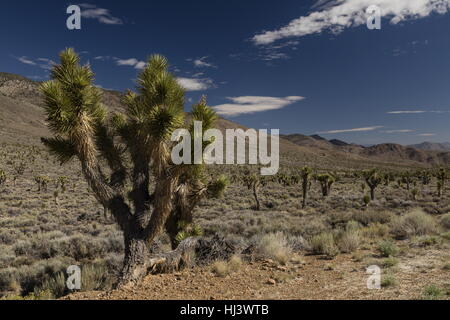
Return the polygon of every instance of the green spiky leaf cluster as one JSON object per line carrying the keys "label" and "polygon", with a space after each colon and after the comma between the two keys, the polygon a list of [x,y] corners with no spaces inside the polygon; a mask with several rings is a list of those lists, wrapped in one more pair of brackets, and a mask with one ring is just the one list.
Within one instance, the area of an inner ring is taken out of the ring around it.
{"label": "green spiky leaf cluster", "polygon": [[191,237],[199,237],[203,236],[204,233],[202,228],[198,225],[194,224],[189,224],[183,221],[179,221],[179,229],[182,231],[179,231],[175,238],[175,240],[179,243],[180,243],[184,240]]}

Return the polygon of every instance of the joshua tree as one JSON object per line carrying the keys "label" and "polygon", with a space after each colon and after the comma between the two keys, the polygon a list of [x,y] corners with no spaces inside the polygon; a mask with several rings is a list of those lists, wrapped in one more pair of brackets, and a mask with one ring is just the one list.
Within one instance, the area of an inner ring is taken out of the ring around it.
{"label": "joshua tree", "polygon": [[424,170],[419,173],[419,177],[421,181],[423,186],[430,184],[431,180],[431,175],[429,171]]}
{"label": "joshua tree", "polygon": [[443,168],[441,168],[437,171],[436,176],[437,180],[438,197],[442,197],[443,192],[445,189],[445,182],[448,177],[446,170]]}
{"label": "joshua tree", "polygon": [[14,166],[15,175],[13,179],[14,183],[15,186],[16,182],[16,181],[18,177],[23,175],[25,171],[26,166],[24,162],[19,162],[21,163],[15,163]]}
{"label": "joshua tree", "polygon": [[5,171],[0,169],[0,186],[4,184],[6,181],[6,175]]}
{"label": "joshua tree", "polygon": [[406,187],[409,192],[410,188],[411,185],[414,181],[413,176],[411,172],[407,171],[408,172],[404,172],[401,177],[401,181],[406,184]]}
{"label": "joshua tree", "polygon": [[38,186],[38,192],[45,191],[49,190],[48,189],[48,184],[50,181],[50,179],[48,177],[44,176],[36,176],[34,179],[36,183]]}
{"label": "joshua tree", "polygon": [[312,173],[312,169],[306,166],[300,170],[300,174],[302,185],[302,193],[303,197],[302,202],[302,207],[305,208],[307,203],[308,193],[308,192],[310,188],[310,180]]}
{"label": "joshua tree", "polygon": [[261,206],[259,198],[259,193],[260,189],[266,185],[267,181],[265,177],[257,174],[252,174],[248,171],[246,171],[240,179],[240,180],[247,188],[253,192],[253,196],[255,201],[255,208],[256,212],[261,210]]}
{"label": "joshua tree", "polygon": [[389,186],[390,182],[394,180],[395,179],[395,175],[393,173],[389,172],[385,173],[383,175],[384,184],[385,186]]}
{"label": "joshua tree", "polygon": [[[150,268],[158,264],[178,265],[184,253],[196,243],[195,239],[188,239],[175,251],[156,258],[150,256],[150,247],[157,236],[163,231],[167,221],[177,207],[175,202],[186,178],[192,170],[192,166],[174,165],[171,159],[171,150],[175,143],[170,140],[176,130],[185,127],[184,101],[184,92],[174,76],[169,73],[167,60],[159,55],[152,56],[143,72],[139,75],[137,92],[128,92],[124,98],[125,114],[108,114],[101,102],[102,98],[100,89],[93,85],[94,75],[89,66],[81,66],[77,54],[70,48],[61,53],[61,63],[53,68],[51,74],[52,80],[42,84],[48,127],[54,135],[50,138],[43,138],[42,141],[63,165],[75,157],[80,163],[83,174],[97,200],[110,211],[124,235],[125,251],[124,265],[119,285],[126,285],[142,278]],[[203,121],[204,114],[209,108],[200,108],[193,115],[193,120]],[[154,187],[150,188],[151,177],[155,181]],[[202,125],[207,130],[207,123]],[[131,185],[127,187],[128,180]]]}
{"label": "joshua tree", "polygon": [[328,173],[324,174],[321,174],[316,176],[316,178],[319,182],[321,186],[322,194],[325,197],[329,196],[331,192],[331,188],[334,183],[336,182],[336,178],[332,175]]}
{"label": "joshua tree", "polygon": [[66,190],[66,185],[69,179],[65,176],[61,176],[57,178],[55,182],[55,186],[57,190],[58,190],[60,187],[63,194]]}
{"label": "joshua tree", "polygon": [[376,169],[371,169],[373,170],[364,171],[364,178],[366,182],[370,189],[370,194],[372,202],[374,199],[375,201],[375,190],[382,181],[382,177],[381,177]]}

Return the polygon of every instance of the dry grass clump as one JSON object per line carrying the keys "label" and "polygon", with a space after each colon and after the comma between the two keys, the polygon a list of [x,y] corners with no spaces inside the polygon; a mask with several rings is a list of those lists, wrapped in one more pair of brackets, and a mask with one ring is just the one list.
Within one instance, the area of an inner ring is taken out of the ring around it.
{"label": "dry grass clump", "polygon": [[266,258],[272,259],[276,261],[281,264],[286,264],[290,259],[292,255],[292,249],[287,238],[285,234],[281,232],[267,234],[262,236],[257,243],[257,253]]}
{"label": "dry grass clump", "polygon": [[367,227],[362,230],[363,236],[371,239],[384,238],[388,236],[390,231],[390,230],[389,226],[384,224],[378,223],[372,223]]}
{"label": "dry grass clump", "polygon": [[362,211],[364,212],[359,212],[355,213],[352,215],[352,219],[360,223],[365,226],[369,226],[371,224],[377,223],[381,224],[385,224],[390,222],[392,218],[392,213],[391,213],[387,211]]}
{"label": "dry grass clump", "polygon": [[351,253],[358,249],[360,244],[361,240],[360,232],[358,223],[354,221],[350,221],[347,225],[345,230],[339,236],[337,240],[337,245],[341,252],[346,253]]}
{"label": "dry grass clump", "polygon": [[435,222],[433,218],[420,209],[416,209],[404,215],[393,220],[391,224],[391,233],[398,239],[404,239],[409,238],[413,236],[421,236],[436,233],[437,231],[437,227]]}
{"label": "dry grass clump", "polygon": [[236,255],[233,255],[230,259],[229,261],[217,261],[213,264],[212,269],[215,274],[220,277],[225,277],[237,271],[241,268],[242,264],[242,261],[240,257]]}
{"label": "dry grass clump", "polygon": [[310,251],[312,254],[325,255],[328,257],[334,257],[339,254],[339,250],[335,242],[334,235],[329,232],[325,232],[311,238],[309,243],[310,247]]}

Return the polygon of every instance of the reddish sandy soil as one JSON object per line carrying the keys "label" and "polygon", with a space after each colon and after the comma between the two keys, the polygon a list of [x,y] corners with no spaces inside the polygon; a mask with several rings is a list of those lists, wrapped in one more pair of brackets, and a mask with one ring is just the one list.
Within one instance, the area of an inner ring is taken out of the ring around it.
{"label": "reddish sandy soil", "polygon": [[[379,290],[368,290],[366,283],[369,276],[366,272],[367,261],[355,262],[350,255],[341,255],[333,260],[326,260],[316,256],[305,256],[299,257],[285,266],[279,266],[269,260],[257,262],[245,262],[238,271],[225,277],[219,277],[212,273],[210,268],[197,268],[171,274],[153,275],[149,276],[140,284],[134,288],[109,292],[96,292],[80,293],[69,296],[64,299],[115,300],[175,300],[180,299],[199,300],[270,299],[414,299],[422,299],[425,287],[433,285],[448,291],[450,287],[450,271],[442,268],[443,263],[448,257],[442,256],[442,252],[422,249],[417,252],[410,251],[407,256],[403,257],[398,265],[383,273],[393,274],[396,284]],[[442,299],[448,299],[449,295],[444,295]],[[370,253],[362,251],[362,255]]]}

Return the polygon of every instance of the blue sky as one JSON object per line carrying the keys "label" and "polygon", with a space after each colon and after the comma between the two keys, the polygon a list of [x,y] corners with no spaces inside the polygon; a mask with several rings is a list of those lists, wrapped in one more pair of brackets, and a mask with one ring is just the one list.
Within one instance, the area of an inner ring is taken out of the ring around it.
{"label": "blue sky", "polygon": [[[450,0],[335,0],[297,1],[239,0],[144,1],[140,0],[71,2],[56,0],[28,1],[4,1],[0,16],[0,71],[20,74],[38,80],[47,80],[49,65],[58,59],[56,54],[66,47],[74,47],[81,55],[84,62],[89,62],[96,74],[96,83],[103,88],[121,90],[134,87],[134,80],[150,54],[161,53],[169,58],[173,71],[187,90],[187,109],[204,94],[208,96],[208,101],[224,117],[250,127],[281,129],[282,133],[320,134],[330,139],[334,138],[362,144],[389,142],[408,144],[425,141],[450,142]],[[383,16],[381,30],[369,30],[366,26],[364,9],[371,4],[379,5]],[[67,30],[66,25],[66,8],[72,4],[80,4],[83,14],[81,30]]]}

